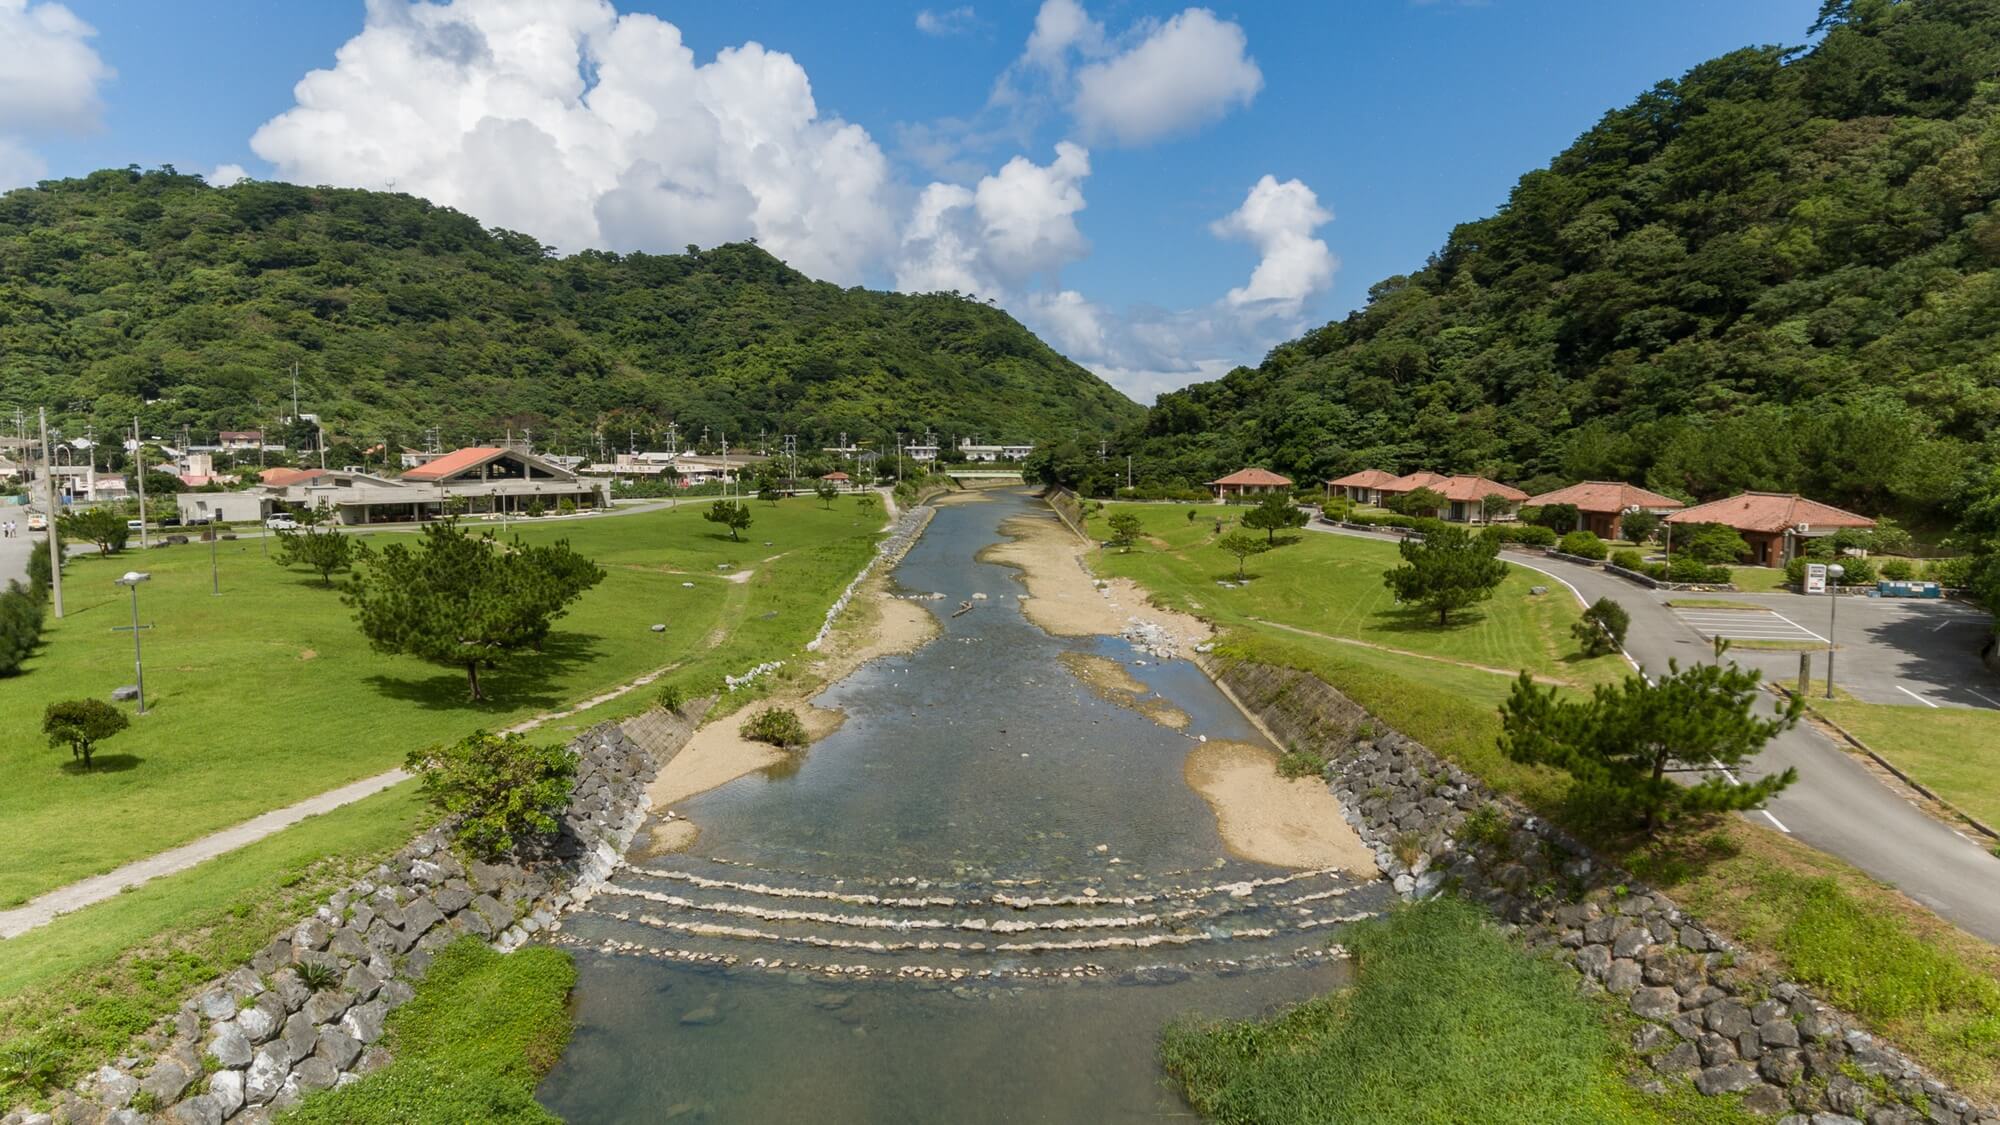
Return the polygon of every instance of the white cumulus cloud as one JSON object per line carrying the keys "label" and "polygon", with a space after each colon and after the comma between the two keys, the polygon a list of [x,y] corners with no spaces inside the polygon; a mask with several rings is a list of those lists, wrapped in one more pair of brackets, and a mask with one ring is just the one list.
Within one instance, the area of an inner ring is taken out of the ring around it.
{"label": "white cumulus cloud", "polygon": [[61,3],[0,0],[0,191],[32,182],[46,173],[46,163],[27,146],[32,137],[56,133],[75,133],[97,128],[102,108],[98,87],[116,75],[89,43],[96,31]]}
{"label": "white cumulus cloud", "polygon": [[1313,237],[1315,229],[1333,219],[1332,213],[1321,207],[1313,190],[1296,178],[1281,183],[1267,173],[1251,189],[1239,209],[1211,224],[1211,231],[1219,237],[1245,239],[1258,249],[1261,258],[1247,285],[1231,289],[1225,299],[1233,306],[1264,305],[1283,315],[1295,314],[1301,301],[1329,286],[1338,262],[1323,240]]}
{"label": "white cumulus cloud", "polygon": [[1111,58],[1088,64],[1078,71],[1071,111],[1088,138],[1110,138],[1127,145],[1140,145],[1217,120],[1233,108],[1248,104],[1263,86],[1262,72],[1247,52],[1247,38],[1239,24],[1219,19],[1208,9],[1191,8],[1148,30],[1135,45]]}
{"label": "white cumulus cloud", "polygon": [[208,183],[216,187],[227,187],[248,178],[248,171],[240,165],[233,163],[224,163],[219,165],[205,177]]}
{"label": "white cumulus cloud", "polygon": [[1088,150],[1064,141],[1046,166],[1019,155],[972,187],[936,182],[924,189],[905,229],[895,272],[897,287],[910,291],[954,290],[998,297],[1018,294],[1037,278],[1055,282],[1062,267],[1088,254],[1089,245],[1074,218],[1086,205],[1081,183],[1091,173]]}
{"label": "white cumulus cloud", "polygon": [[570,251],[590,246],[659,252],[749,236],[808,274],[849,283],[861,280],[895,246],[895,193],[886,158],[864,129],[818,111],[805,70],[789,55],[749,42],[699,64],[674,25],[645,14],[619,14],[608,0],[450,0],[445,4],[373,0],[361,32],[338,49],[333,67],[308,73],[294,88],[295,105],[257,130],[251,147],[289,181],[402,190],[467,211],[490,224],[520,229]]}

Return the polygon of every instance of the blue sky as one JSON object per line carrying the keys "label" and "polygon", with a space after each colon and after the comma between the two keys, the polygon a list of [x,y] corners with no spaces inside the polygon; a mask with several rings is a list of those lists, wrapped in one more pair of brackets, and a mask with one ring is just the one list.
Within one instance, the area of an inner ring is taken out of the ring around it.
{"label": "blue sky", "polygon": [[[0,25],[31,19],[47,46],[2,63],[51,71],[0,82],[0,184],[129,164],[416,191],[559,245],[661,250],[750,236],[817,277],[884,287],[958,288],[998,300],[1066,352],[1139,397],[1257,359],[1268,345],[1359,305],[1374,280],[1419,266],[1455,223],[1491,213],[1519,174],[1544,162],[1606,110],[1705,59],[1746,44],[1803,42],[1817,0],[1690,0],[1665,6],[1595,0],[1358,0],[1191,8],[1136,0],[831,4],[775,1],[691,5],[628,0],[458,0],[449,5],[223,0],[0,0]],[[98,72],[76,78],[77,43],[96,56]]]}

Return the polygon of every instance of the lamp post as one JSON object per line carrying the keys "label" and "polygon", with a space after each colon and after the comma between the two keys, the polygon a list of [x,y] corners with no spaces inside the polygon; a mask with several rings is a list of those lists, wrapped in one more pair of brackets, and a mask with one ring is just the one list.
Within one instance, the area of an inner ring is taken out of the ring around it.
{"label": "lamp post", "polygon": [[1828,577],[1828,594],[1832,599],[1828,640],[1828,657],[1825,698],[1831,701],[1834,697],[1834,675],[1835,645],[1834,638],[1837,628],[1837,615],[1839,580],[1845,573],[1843,565],[1836,563],[1828,565],[1826,572]]}
{"label": "lamp post", "polygon": [[[113,580],[115,584],[126,586],[131,592],[132,623],[128,630],[133,633],[135,650],[135,676],[137,696],[137,712],[143,715],[146,710],[143,677],[143,665],[140,635],[141,631],[149,626],[142,626],[139,621],[137,598],[137,586],[151,577],[147,572],[128,571],[124,576]],[[113,631],[127,631],[122,626]]]}

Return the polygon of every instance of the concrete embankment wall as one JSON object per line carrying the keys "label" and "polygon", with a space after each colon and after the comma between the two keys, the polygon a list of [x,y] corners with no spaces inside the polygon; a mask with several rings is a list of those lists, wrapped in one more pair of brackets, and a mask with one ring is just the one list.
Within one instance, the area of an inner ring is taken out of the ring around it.
{"label": "concrete embankment wall", "polygon": [[[677,713],[654,710],[620,724],[602,723],[567,744],[579,763],[571,798],[552,839],[494,863],[464,863],[453,854],[448,824],[428,830],[367,876],[330,897],[307,919],[273,938],[247,964],[212,983],[143,1041],[142,1063],[128,1068],[106,1066],[57,1098],[52,1115],[17,1111],[0,1118],[3,1123],[264,1122],[311,1091],[354,1081],[390,1061],[381,1039],[387,1014],[412,997],[436,950],[468,934],[508,951],[559,925],[560,913],[602,887],[648,812],[646,788],[658,770],[685,746],[708,706],[705,700]],[[306,987],[299,965],[322,965],[334,983],[316,990]]]}
{"label": "concrete embankment wall", "polygon": [[[1486,905],[1533,948],[1551,953],[1596,987],[1616,995],[1642,1023],[1633,1045],[1662,1076],[1689,1076],[1702,1094],[1741,1094],[1747,1107],[1766,1114],[1832,1114],[1830,1121],[1935,1122],[1945,1125],[2000,1125],[2000,1109],[1971,1103],[1796,983],[1742,965],[1731,943],[1625,872],[1606,864],[1577,842],[1492,792],[1483,783],[1383,724],[1331,686],[1301,671],[1246,662],[1221,662],[1208,670],[1282,741],[1325,756],[1327,779],[1351,821],[1403,895],[1419,899],[1449,888]],[[1497,819],[1473,840],[1466,818],[1491,807]]]}

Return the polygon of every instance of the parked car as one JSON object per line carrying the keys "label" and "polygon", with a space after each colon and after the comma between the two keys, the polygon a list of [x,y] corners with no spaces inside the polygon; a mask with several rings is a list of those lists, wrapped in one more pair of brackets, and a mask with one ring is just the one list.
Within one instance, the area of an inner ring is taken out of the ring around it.
{"label": "parked car", "polygon": [[139,531],[144,529],[144,521],[134,518],[126,520],[126,526],[128,531]]}
{"label": "parked car", "polygon": [[174,515],[161,517],[158,521],[158,526],[164,528],[181,526],[182,522],[181,517]]}
{"label": "parked car", "polygon": [[266,528],[275,531],[290,531],[297,530],[300,525],[289,515],[279,514],[268,517],[265,521]]}
{"label": "parked car", "polygon": [[27,520],[27,530],[32,531],[45,531],[48,525],[46,517],[39,513],[31,513]]}

